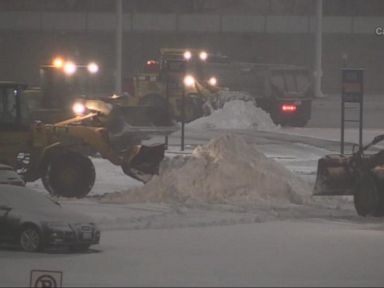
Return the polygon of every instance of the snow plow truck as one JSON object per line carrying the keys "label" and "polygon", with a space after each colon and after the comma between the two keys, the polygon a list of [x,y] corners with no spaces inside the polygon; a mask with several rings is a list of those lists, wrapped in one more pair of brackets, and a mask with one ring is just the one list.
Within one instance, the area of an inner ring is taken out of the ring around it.
{"label": "snow plow truck", "polygon": [[195,49],[183,49],[165,48],[160,51],[160,60],[148,60],[142,72],[134,76],[127,85],[128,87],[129,96],[121,99],[120,101],[134,105],[142,105],[155,107],[158,114],[164,113],[167,116],[167,111],[178,121],[182,121],[182,105],[184,96],[184,121],[189,122],[208,114],[215,108],[218,96],[217,79],[214,75],[210,75],[205,71],[204,67],[210,56],[206,51]]}
{"label": "snow plow truck", "polygon": [[279,64],[270,64],[239,62],[233,61],[228,58],[219,57],[217,60],[208,61],[205,67],[207,73],[215,74],[219,77],[221,86],[227,88],[232,91],[240,91],[249,93],[250,97],[258,107],[269,113],[271,118],[276,125],[304,127],[311,118],[312,101],[314,100],[313,82],[310,70],[302,66]]}

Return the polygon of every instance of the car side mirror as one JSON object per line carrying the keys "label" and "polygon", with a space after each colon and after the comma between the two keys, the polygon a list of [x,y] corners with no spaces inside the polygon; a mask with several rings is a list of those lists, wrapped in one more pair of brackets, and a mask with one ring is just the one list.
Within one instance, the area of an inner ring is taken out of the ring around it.
{"label": "car side mirror", "polygon": [[11,209],[12,211],[12,208],[6,205],[0,205],[0,210],[7,211],[8,213]]}

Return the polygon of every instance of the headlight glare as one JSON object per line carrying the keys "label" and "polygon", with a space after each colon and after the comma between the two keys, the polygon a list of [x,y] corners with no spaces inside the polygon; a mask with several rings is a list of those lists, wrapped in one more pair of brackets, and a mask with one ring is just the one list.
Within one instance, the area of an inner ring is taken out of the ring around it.
{"label": "headlight glare", "polygon": [[216,86],[217,84],[217,78],[215,77],[211,77],[208,81],[209,85],[212,86]]}
{"label": "headlight glare", "polygon": [[90,72],[88,73],[95,74],[99,71],[99,66],[94,62],[89,63],[87,66],[87,70]]}
{"label": "headlight glare", "polygon": [[72,109],[74,113],[74,114],[78,115],[82,115],[86,112],[86,108],[84,104],[79,102],[78,102],[74,104],[73,103]]}
{"label": "headlight glare", "polygon": [[77,68],[76,64],[74,62],[70,61],[69,61],[65,63],[63,69],[64,67],[64,70],[65,74],[70,75],[72,75],[76,72]]}
{"label": "headlight glare", "polygon": [[185,86],[190,87],[194,85],[195,84],[195,80],[193,76],[191,75],[186,75],[184,79],[184,82]]}

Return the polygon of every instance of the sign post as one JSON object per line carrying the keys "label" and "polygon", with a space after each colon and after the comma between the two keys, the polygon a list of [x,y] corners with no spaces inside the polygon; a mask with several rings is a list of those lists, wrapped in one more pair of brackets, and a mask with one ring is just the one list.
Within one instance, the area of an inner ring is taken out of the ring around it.
{"label": "sign post", "polygon": [[63,276],[61,271],[55,271],[35,270],[31,270],[30,279],[30,287],[50,287],[54,288],[58,287],[62,287],[62,280]]}
{"label": "sign post", "polygon": [[[341,113],[341,145],[340,150],[341,154],[344,154],[345,136],[345,122],[355,122],[359,123],[359,144],[362,148],[363,137],[362,133],[363,127],[363,96],[364,92],[363,77],[363,69],[354,69],[346,68],[342,70],[342,90]],[[353,103],[358,104],[359,108],[359,119],[346,119],[345,115],[346,109],[346,103]]]}

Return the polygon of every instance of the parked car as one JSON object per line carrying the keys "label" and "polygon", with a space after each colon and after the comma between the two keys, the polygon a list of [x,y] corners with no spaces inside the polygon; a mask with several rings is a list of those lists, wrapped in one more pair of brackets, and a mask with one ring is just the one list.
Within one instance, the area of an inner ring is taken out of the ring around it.
{"label": "parked car", "polygon": [[0,184],[6,184],[20,186],[25,186],[25,182],[24,181],[16,172],[11,166],[0,164]]}
{"label": "parked car", "polygon": [[100,243],[100,232],[96,225],[87,217],[73,212],[64,208],[56,201],[28,188],[9,185],[0,185],[0,242],[19,245],[24,251],[33,252],[40,251],[50,247],[68,247],[73,250],[87,250],[91,245]]}

